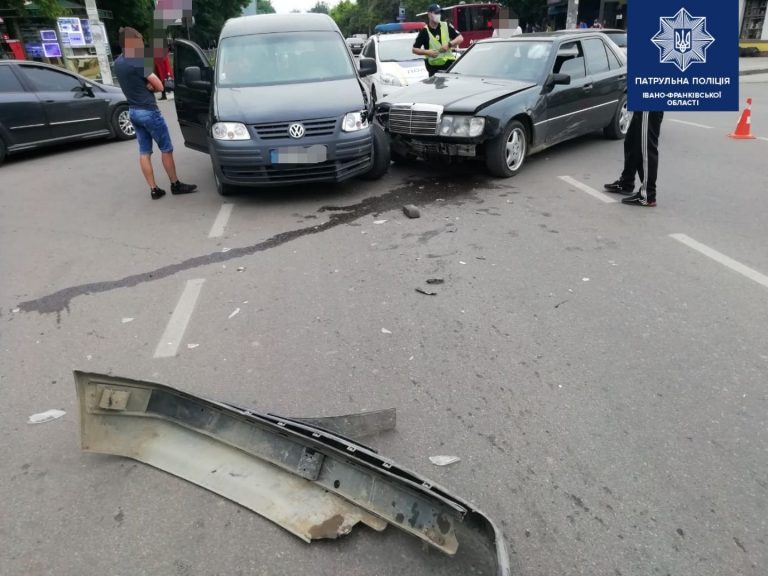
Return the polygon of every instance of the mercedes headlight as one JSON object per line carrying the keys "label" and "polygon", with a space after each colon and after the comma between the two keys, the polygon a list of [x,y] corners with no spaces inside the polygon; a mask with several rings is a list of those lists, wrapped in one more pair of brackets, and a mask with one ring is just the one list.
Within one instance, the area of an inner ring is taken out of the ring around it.
{"label": "mercedes headlight", "polygon": [[472,138],[480,136],[483,132],[485,124],[485,119],[480,117],[460,116],[453,116],[447,115],[442,117],[439,133],[442,136],[468,137]]}
{"label": "mercedes headlight", "polygon": [[345,115],[342,125],[342,130],[345,132],[355,132],[367,128],[368,124],[367,113],[363,112],[353,112]]}
{"label": "mercedes headlight", "polygon": [[379,76],[380,82],[385,85],[394,86],[404,86],[407,84],[400,79],[400,78],[395,75],[390,73],[382,72]]}
{"label": "mercedes headlight", "polygon": [[215,140],[249,140],[251,137],[245,125],[241,123],[223,122],[213,124],[212,129],[212,135]]}

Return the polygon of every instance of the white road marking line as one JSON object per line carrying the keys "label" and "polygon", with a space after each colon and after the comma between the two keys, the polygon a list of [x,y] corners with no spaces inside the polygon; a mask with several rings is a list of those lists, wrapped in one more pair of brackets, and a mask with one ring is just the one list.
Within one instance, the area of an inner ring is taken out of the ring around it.
{"label": "white road marking line", "polygon": [[212,226],[208,236],[210,238],[222,237],[233,209],[233,204],[229,203],[223,203],[219,212]]}
{"label": "white road marking line", "polygon": [[673,122],[690,126],[697,127],[705,129],[713,129],[713,127],[711,126],[701,124],[682,120],[676,119],[670,119],[670,122]]}
{"label": "white road marking line", "polygon": [[154,358],[163,358],[175,356],[183,338],[198,298],[200,294],[204,279],[194,279],[187,282],[174,311],[168,323],[154,354]]}
{"label": "white road marking line", "polygon": [[617,200],[582,183],[569,176],[560,176],[559,178],[565,182],[578,189],[606,203],[616,203]]}
{"label": "white road marking line", "polygon": [[768,288],[768,276],[765,275],[691,238],[684,234],[670,234],[670,237],[678,241],[725,266],[738,273]]}

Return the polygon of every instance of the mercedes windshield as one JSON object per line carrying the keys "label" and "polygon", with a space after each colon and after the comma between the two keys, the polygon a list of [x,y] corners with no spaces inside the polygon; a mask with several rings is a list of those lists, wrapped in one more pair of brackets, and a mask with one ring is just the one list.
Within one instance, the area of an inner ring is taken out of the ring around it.
{"label": "mercedes windshield", "polygon": [[532,82],[540,82],[547,71],[547,66],[553,43],[544,41],[489,41],[476,44],[463,55],[450,70],[450,73],[487,78],[496,78],[519,81]]}

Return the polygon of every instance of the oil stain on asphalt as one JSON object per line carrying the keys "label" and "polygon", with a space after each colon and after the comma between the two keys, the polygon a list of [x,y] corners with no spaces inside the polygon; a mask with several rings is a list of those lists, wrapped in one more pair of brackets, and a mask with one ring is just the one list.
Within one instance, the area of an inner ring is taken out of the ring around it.
{"label": "oil stain on asphalt", "polygon": [[476,189],[501,189],[491,181],[474,175],[453,175],[445,182],[436,177],[410,181],[405,185],[384,194],[367,198],[358,203],[347,206],[324,206],[317,211],[330,213],[329,219],[323,223],[280,233],[253,245],[232,249],[226,252],[219,251],[189,258],[180,262],[118,279],[87,283],[65,288],[45,296],[17,304],[21,312],[36,312],[42,314],[56,314],[58,322],[62,312],[69,311],[70,302],[77,297],[102,293],[135,286],[159,280],[196,268],[229,261],[272,249],[303,237],[321,233],[342,225],[350,224],[363,217],[401,209],[404,204],[413,204],[420,207],[442,200],[441,205],[451,201],[477,199]]}

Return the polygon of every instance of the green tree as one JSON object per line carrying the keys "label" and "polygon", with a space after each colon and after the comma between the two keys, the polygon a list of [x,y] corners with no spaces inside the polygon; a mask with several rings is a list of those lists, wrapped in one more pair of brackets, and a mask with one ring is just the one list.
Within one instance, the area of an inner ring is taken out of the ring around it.
{"label": "green tree", "polygon": [[321,0],[318,0],[314,6],[308,12],[315,13],[329,14],[329,7],[327,3]]}
{"label": "green tree", "polygon": [[257,10],[258,14],[275,13],[275,9],[272,4],[270,0],[257,0]]}
{"label": "green tree", "polygon": [[[226,20],[240,15],[250,0],[192,0],[192,6],[195,24],[190,30],[191,38],[204,48],[213,45],[217,42],[221,30]],[[178,35],[186,35],[186,32]]]}
{"label": "green tree", "polygon": [[134,0],[130,2],[123,0],[98,0],[99,8],[112,12],[112,18],[103,21],[107,29],[107,34],[110,45],[116,50],[119,45],[118,31],[120,27],[128,26],[138,30],[147,38],[151,38],[154,0]]}
{"label": "green tree", "polygon": [[36,0],[31,7],[27,0],[6,0],[0,4],[5,4],[4,8],[11,9],[15,9],[19,14],[24,15],[31,14],[36,16],[50,19],[54,19],[60,16],[65,15],[68,11],[61,6],[58,0]]}

